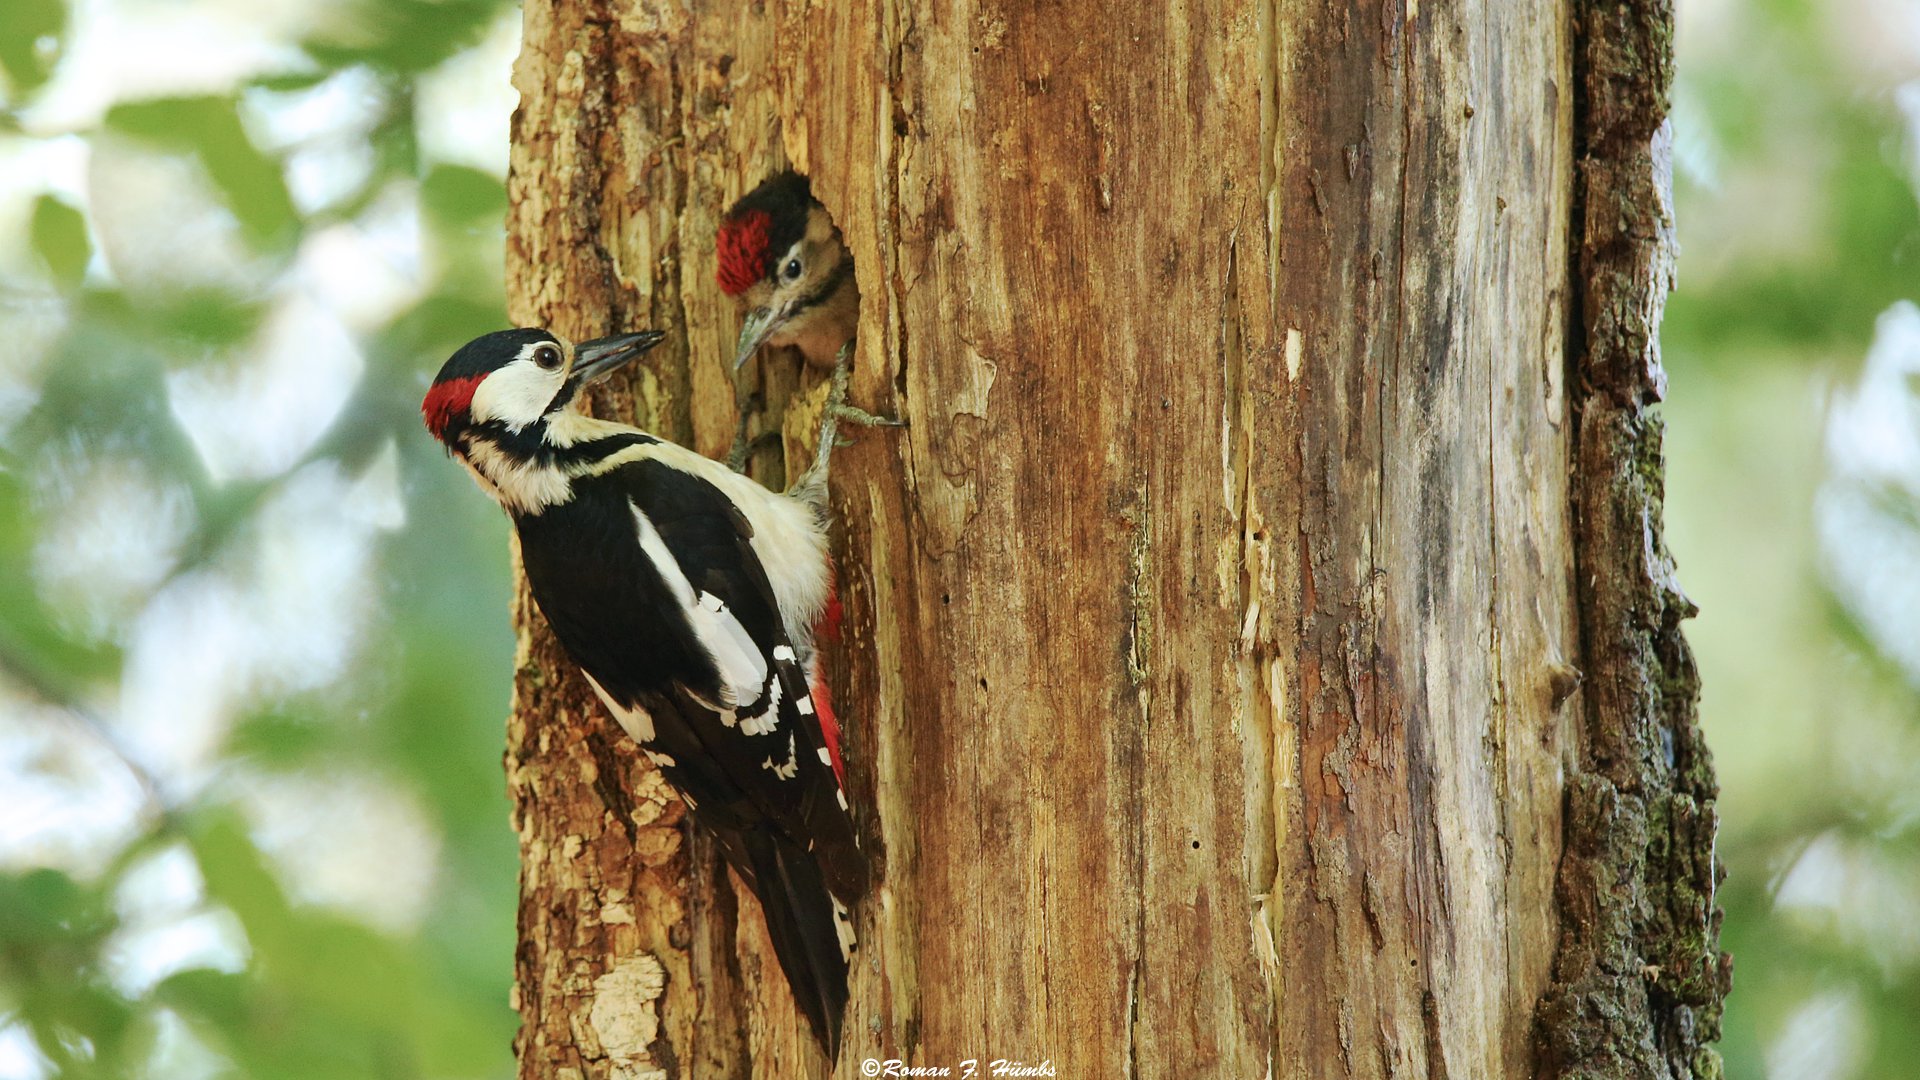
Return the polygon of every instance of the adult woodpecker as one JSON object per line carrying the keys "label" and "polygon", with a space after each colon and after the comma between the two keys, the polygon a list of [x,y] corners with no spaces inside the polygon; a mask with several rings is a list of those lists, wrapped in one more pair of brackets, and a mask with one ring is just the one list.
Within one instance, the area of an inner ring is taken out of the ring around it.
{"label": "adult woodpecker", "polygon": [[676,788],[729,863],[761,900],[774,949],[794,995],[829,1057],[837,1052],[853,938],[850,908],[864,890],[866,873],[845,796],[838,738],[814,646],[823,620],[835,615],[824,496],[837,412],[827,409],[816,461],[793,495],[776,494],[722,464],[632,427],[588,417],[575,408],[582,390],[656,345],[663,335],[649,331],[572,345],[547,329],[514,329],[484,335],[458,350],[441,369],[421,406],[427,427],[513,519],[531,592],[564,648],[608,710]]}

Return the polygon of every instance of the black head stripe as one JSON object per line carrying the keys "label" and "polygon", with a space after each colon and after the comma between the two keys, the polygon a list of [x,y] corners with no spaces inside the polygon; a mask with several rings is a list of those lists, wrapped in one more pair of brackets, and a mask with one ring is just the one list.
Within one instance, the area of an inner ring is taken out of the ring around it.
{"label": "black head stripe", "polygon": [[577,374],[569,374],[543,410],[542,416],[549,415],[569,403],[577,393],[580,387],[580,380]]}
{"label": "black head stripe", "polygon": [[555,340],[550,332],[537,328],[518,328],[490,333],[472,340],[455,352],[443,366],[435,380],[439,382],[451,379],[488,374],[516,358],[526,345],[538,342]]}
{"label": "black head stripe", "polygon": [[845,285],[852,276],[854,271],[853,259],[850,254],[843,252],[842,257],[831,272],[818,287],[795,301],[788,309],[789,319],[828,300]]}
{"label": "black head stripe", "polygon": [[569,469],[587,469],[629,447],[654,444],[660,440],[641,431],[627,431],[562,447],[555,446],[546,440],[546,424],[544,420],[528,426],[518,432],[511,431],[502,421],[492,420],[472,426],[467,437],[484,439],[509,458],[542,466]]}

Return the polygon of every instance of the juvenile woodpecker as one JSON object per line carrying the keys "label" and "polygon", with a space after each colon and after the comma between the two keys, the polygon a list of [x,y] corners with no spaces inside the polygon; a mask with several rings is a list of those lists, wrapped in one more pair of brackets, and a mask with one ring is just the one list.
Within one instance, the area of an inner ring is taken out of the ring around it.
{"label": "juvenile woodpecker", "polygon": [[531,592],[562,646],[615,719],[679,791],[699,824],[762,903],[772,944],[796,1000],[830,1059],[837,1052],[853,941],[851,910],[867,879],[844,792],[838,729],[820,672],[815,640],[836,620],[823,493],[837,415],[829,408],[815,465],[791,495],[776,494],[722,464],[630,426],[590,418],[574,407],[583,389],[656,345],[663,336],[649,331],[574,345],[544,329],[514,329],[484,335],[461,348],[442,367],[421,407],[427,427],[513,519]]}
{"label": "juvenile woodpecker", "polygon": [[[763,345],[796,346],[809,363],[832,367],[833,386],[827,408],[835,419],[862,425],[900,426],[897,420],[876,416],[844,403],[860,301],[852,257],[824,206],[813,198],[807,178],[789,169],[770,177],[736,202],[722,219],[716,236],[718,285],[743,308],[744,319],[733,360],[736,374]],[[743,408],[739,434],[729,461],[737,470],[743,466],[749,447],[746,437],[748,415]]]}
{"label": "juvenile woodpecker", "polygon": [[746,315],[737,345],[735,368],[741,367],[763,345],[796,345],[809,362],[822,366],[835,363],[854,336],[858,319],[859,297],[852,258],[823,205],[813,198],[807,178],[789,170],[773,175],[735,203],[722,220],[717,235],[717,279],[723,291],[741,305]]}

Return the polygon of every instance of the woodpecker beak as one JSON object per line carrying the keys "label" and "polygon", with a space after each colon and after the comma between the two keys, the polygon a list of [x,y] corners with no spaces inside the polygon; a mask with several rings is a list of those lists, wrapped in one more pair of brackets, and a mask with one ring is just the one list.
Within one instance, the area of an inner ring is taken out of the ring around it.
{"label": "woodpecker beak", "polygon": [[608,337],[583,343],[576,347],[575,363],[572,374],[580,385],[587,385],[599,381],[664,340],[665,334],[658,331],[646,331],[638,333]]}
{"label": "woodpecker beak", "polygon": [[758,308],[748,313],[738,339],[734,367],[737,372],[767,340],[781,323],[771,308]]}

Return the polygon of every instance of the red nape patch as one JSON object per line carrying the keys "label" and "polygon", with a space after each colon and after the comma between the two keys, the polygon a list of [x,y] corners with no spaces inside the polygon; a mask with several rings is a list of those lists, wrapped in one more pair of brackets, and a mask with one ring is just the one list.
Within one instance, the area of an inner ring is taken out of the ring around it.
{"label": "red nape patch", "polygon": [[771,216],[764,210],[749,210],[722,222],[717,238],[718,266],[716,276],[719,285],[728,296],[738,296],[765,275],[771,224]]}
{"label": "red nape patch", "polygon": [[831,704],[829,691],[824,675],[816,675],[810,688],[810,693],[821,727],[823,740],[828,751],[836,778],[841,788],[845,788],[844,767],[840,750],[840,728]]}
{"label": "red nape patch", "polygon": [[486,376],[477,375],[448,380],[435,384],[424,398],[421,410],[426,427],[437,439],[444,439],[445,431],[455,418],[467,412],[474,392]]}

